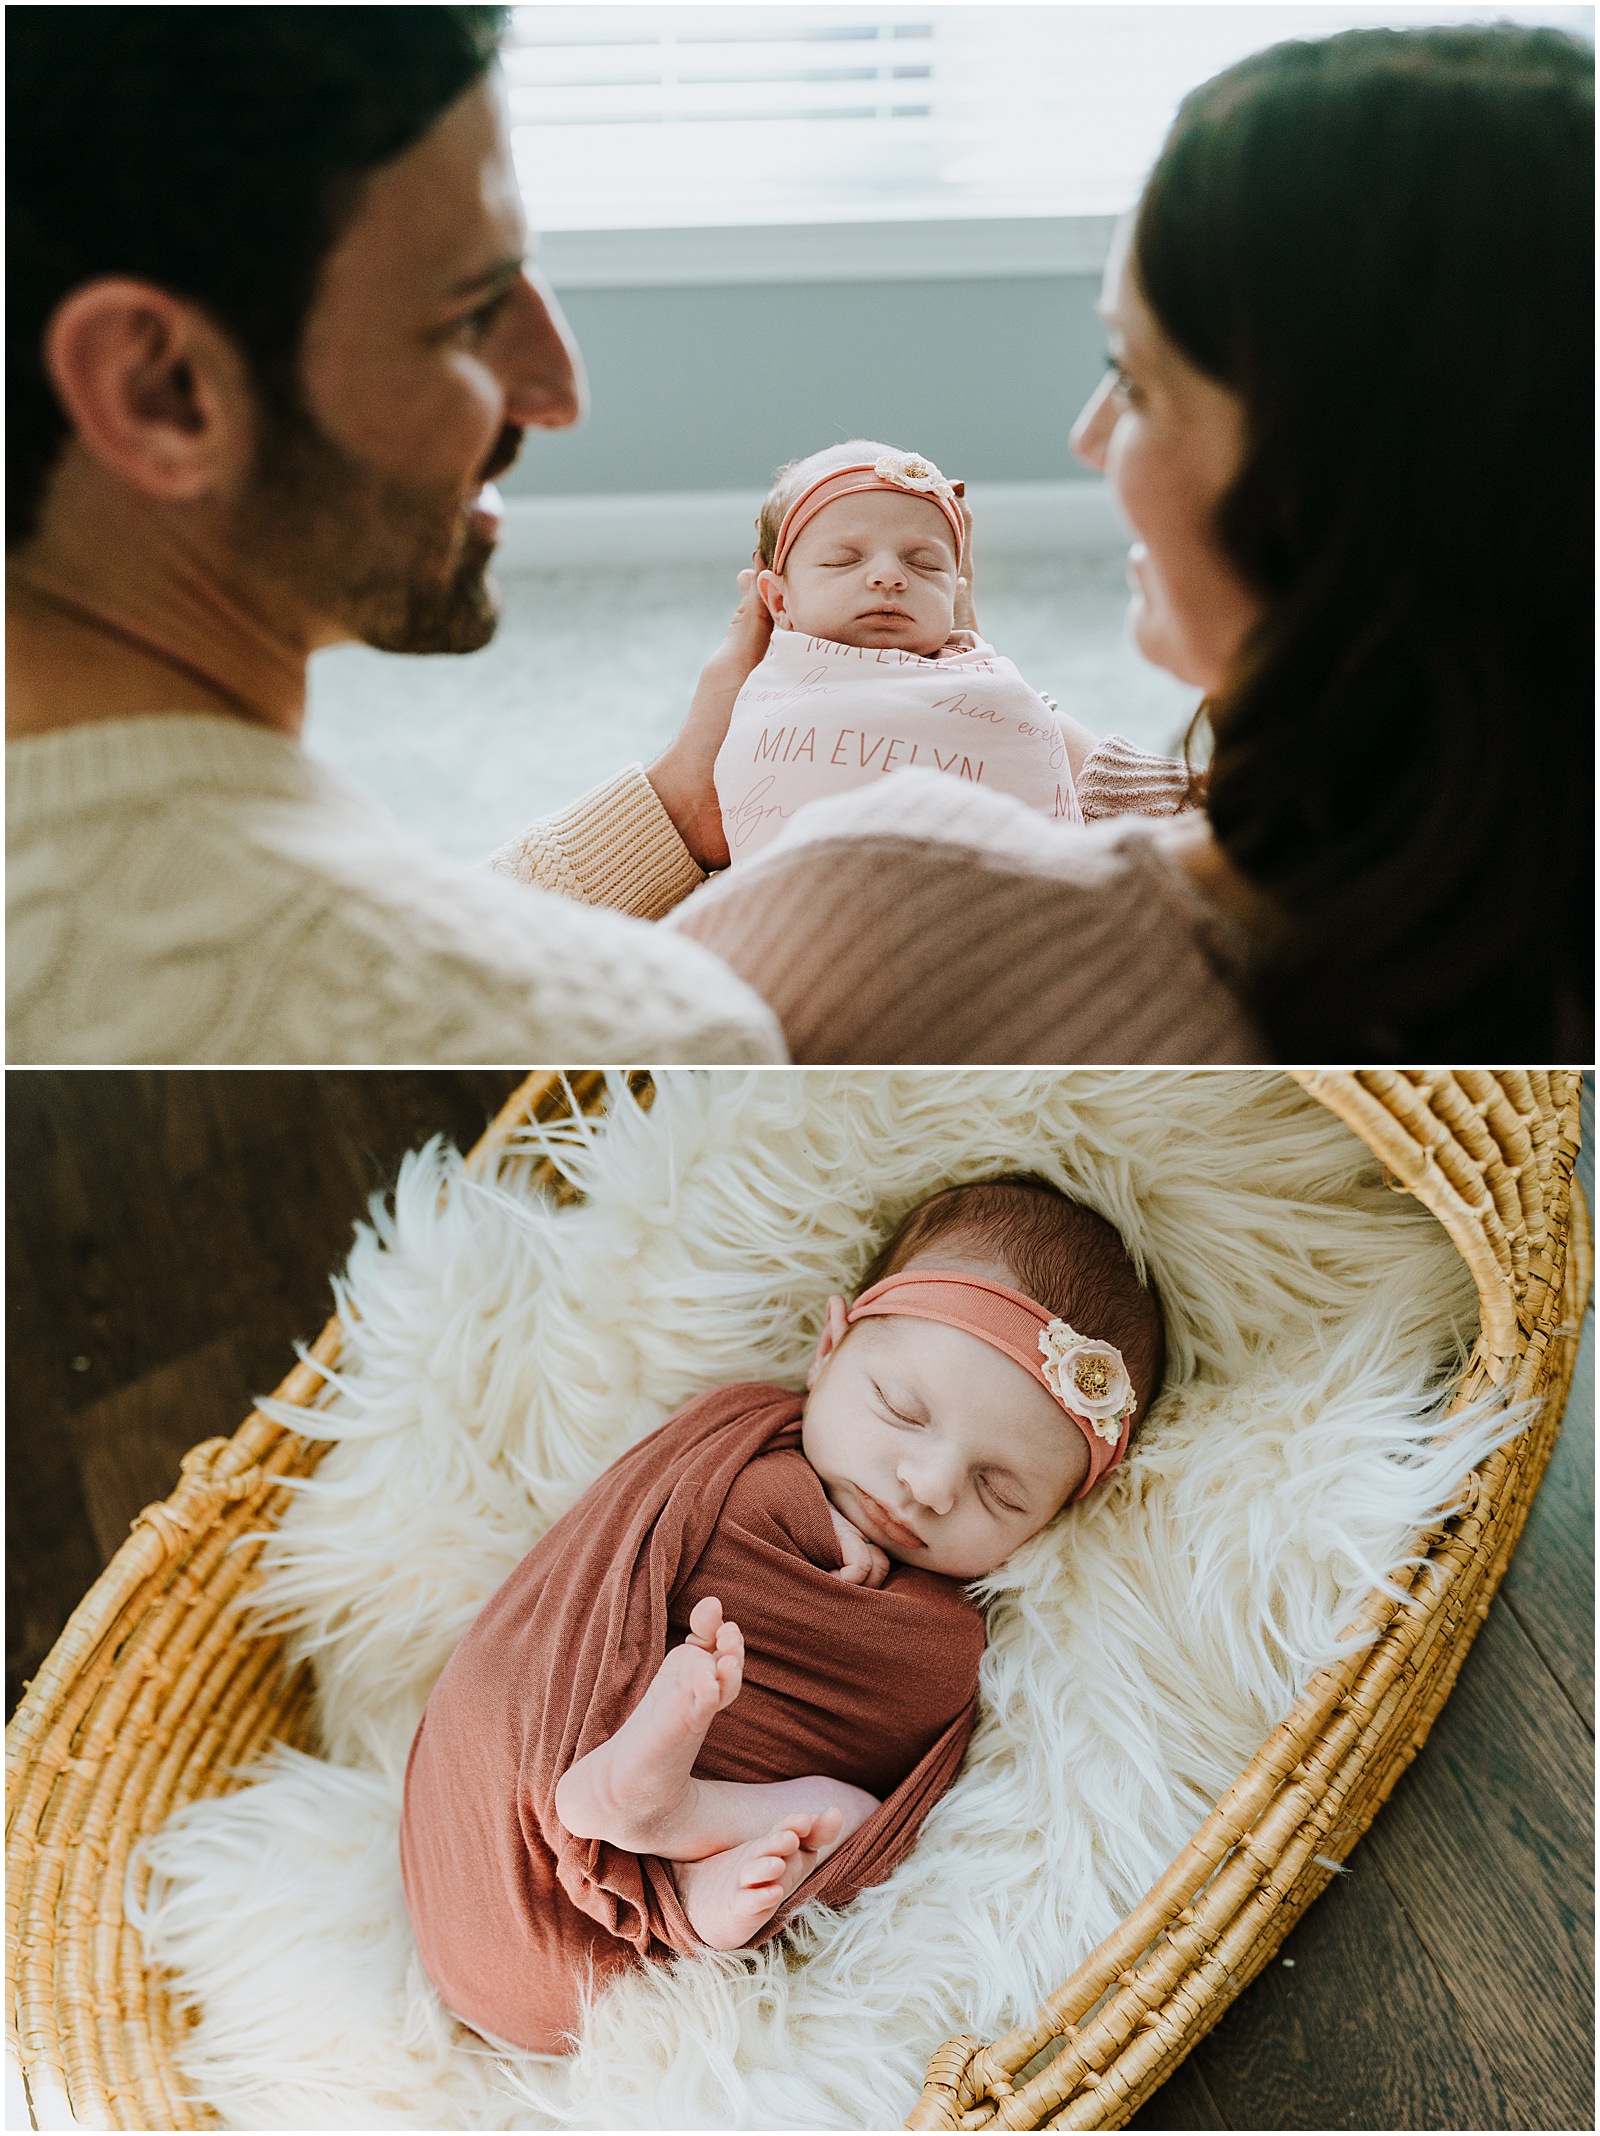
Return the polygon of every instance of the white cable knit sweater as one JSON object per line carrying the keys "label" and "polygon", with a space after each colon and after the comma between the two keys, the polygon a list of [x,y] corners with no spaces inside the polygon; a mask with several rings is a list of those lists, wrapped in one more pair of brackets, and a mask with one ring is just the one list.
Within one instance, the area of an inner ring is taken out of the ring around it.
{"label": "white cable knit sweater", "polygon": [[349,1063],[748,1062],[784,1058],[771,1011],[711,953],[640,923],[666,911],[703,879],[636,765],[562,813],[540,821],[495,859],[496,874],[459,866],[406,834],[380,809],[282,736],[224,717],[178,714],[109,721],[21,740],[7,747],[7,1051],[11,1063]]}

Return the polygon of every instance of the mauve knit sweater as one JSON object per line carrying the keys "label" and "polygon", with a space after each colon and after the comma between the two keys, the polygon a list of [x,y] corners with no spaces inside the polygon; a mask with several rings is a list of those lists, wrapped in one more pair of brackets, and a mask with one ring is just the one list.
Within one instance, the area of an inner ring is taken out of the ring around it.
{"label": "mauve knit sweater", "polygon": [[1061,826],[1015,802],[932,772],[902,771],[870,788],[808,807],[771,847],[692,894],[664,923],[713,950],[775,1008],[793,1060],[806,1063],[1251,1063],[1270,1057],[1239,996],[1248,943],[1196,890],[1150,818],[1174,815],[1186,802],[1185,767],[1112,737],[1095,748],[1078,780],[1085,825]]}

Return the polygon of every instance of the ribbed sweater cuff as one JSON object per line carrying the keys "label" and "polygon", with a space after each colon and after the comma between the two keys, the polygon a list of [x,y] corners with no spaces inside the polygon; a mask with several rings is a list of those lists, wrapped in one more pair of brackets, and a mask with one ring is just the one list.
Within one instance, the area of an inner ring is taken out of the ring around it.
{"label": "ribbed sweater cuff", "polygon": [[488,864],[493,870],[553,890],[587,905],[606,906],[647,920],[661,917],[704,881],[703,872],[692,859],[639,763],[634,764],[549,816],[536,820],[491,856]]}
{"label": "ribbed sweater cuff", "polygon": [[1189,775],[1184,762],[1143,751],[1118,734],[1102,739],[1086,761],[1078,781],[1079,798],[1085,820],[1132,814],[1161,816],[1176,813],[1189,805]]}

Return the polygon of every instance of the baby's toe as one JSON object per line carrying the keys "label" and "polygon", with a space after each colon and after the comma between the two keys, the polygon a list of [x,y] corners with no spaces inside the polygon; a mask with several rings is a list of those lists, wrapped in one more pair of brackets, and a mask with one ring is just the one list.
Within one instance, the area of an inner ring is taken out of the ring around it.
{"label": "baby's toe", "polygon": [[686,1645],[671,1651],[664,1664],[663,1675],[668,1675],[675,1698],[680,1702],[678,1711],[694,1721],[703,1721],[717,1709],[722,1699],[719,1669],[713,1656],[702,1648]]}
{"label": "baby's toe", "polygon": [[813,1850],[830,1845],[838,1836],[843,1823],[842,1812],[836,1807],[823,1810],[813,1818],[806,1845]]}
{"label": "baby's toe", "polygon": [[720,1599],[706,1596],[694,1606],[689,1619],[690,1633],[695,1642],[710,1650],[720,1646],[722,1635],[726,1629]]}

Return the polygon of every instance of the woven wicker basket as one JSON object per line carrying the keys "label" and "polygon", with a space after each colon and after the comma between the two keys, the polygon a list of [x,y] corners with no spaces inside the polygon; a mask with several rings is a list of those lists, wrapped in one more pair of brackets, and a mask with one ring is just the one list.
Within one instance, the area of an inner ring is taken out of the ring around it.
{"label": "woven wicker basket", "polygon": [[[1374,1595],[1362,1615],[1378,1636],[1356,1656],[1319,1674],[1146,1899],[1029,2021],[989,2046],[963,2036],[935,2052],[911,2128],[1120,2127],[1260,1970],[1366,1827],[1426,1737],[1501,1577],[1554,1442],[1572,1373],[1592,1262],[1587,1213],[1571,1179],[1578,1140],[1579,1076],[1570,1073],[1371,1073],[1301,1078],[1440,1221],[1473,1271],[1481,1302],[1481,1334],[1457,1403],[1493,1387],[1539,1401],[1534,1422],[1469,1478],[1458,1513],[1422,1540],[1408,1608]],[[145,1510],[48,1655],[7,1730],[7,1978],[10,2043],[40,2125],[180,2130],[216,2125],[176,2075],[175,2015],[123,1912],[129,1849],[181,1804],[231,1787],[235,1771],[275,1736],[311,1749],[311,1681],[286,1669],[278,1641],[242,1631],[260,1544],[236,1541],[272,1526],[289,1500],[278,1479],[312,1471],[328,1443],[286,1430],[254,1413],[233,1436],[194,1447],[171,1497]],[[501,1151],[523,1121],[601,1102],[600,1077],[537,1075],[520,1087],[478,1148],[480,1160]],[[278,1389],[279,1400],[312,1406],[323,1382],[303,1364]],[[312,1354],[331,1363],[342,1331],[331,1321]]]}

